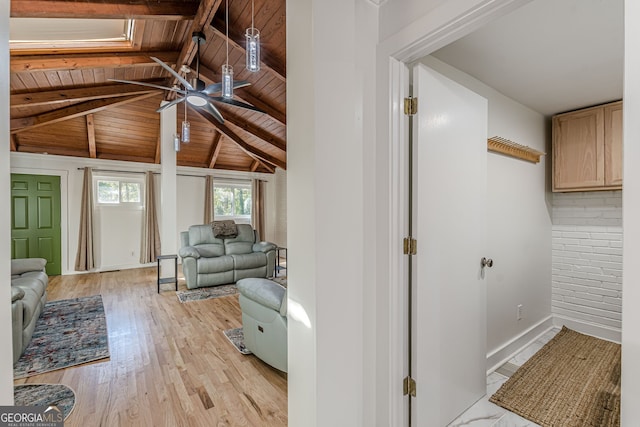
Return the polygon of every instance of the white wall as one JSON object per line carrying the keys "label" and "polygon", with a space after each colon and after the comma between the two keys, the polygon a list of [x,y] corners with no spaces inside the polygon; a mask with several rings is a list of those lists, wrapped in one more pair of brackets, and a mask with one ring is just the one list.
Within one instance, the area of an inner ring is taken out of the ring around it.
{"label": "white wall", "polygon": [[[10,261],[11,256],[10,245],[10,209],[0,209],[0,242],[4,242],[0,247],[0,277],[4,277],[5,286],[0,286],[0,301],[2,301],[2,309],[0,309],[0,336],[4,344],[0,352],[0,405],[13,405],[13,363],[12,346],[5,344],[12,342],[10,286],[6,285],[10,279]],[[0,194],[10,195],[9,148],[9,47],[8,43],[9,37],[9,1],[0,2],[0,65],[0,116]]]}
{"label": "white wall", "polygon": [[621,425],[625,427],[637,425],[640,415],[640,380],[640,308],[640,167],[640,159],[640,119],[640,52],[637,47],[640,36],[640,3],[636,0],[625,0],[625,60],[624,83],[624,177],[623,204],[623,225],[624,229],[623,258],[624,269],[623,276],[623,296],[622,356]]}
{"label": "white wall", "polygon": [[622,311],[622,246],[623,242],[622,223],[622,191],[598,191],[596,192],[554,193],[552,198],[553,226],[553,269],[552,273],[553,289],[552,311],[556,318],[556,324],[562,324],[585,333],[620,342]]}
{"label": "white wall", "polygon": [[[547,156],[542,156],[540,163],[536,164],[489,152],[487,156],[487,256],[493,259],[494,265],[487,273],[487,349],[490,356],[538,324],[548,319],[551,312],[551,220],[546,201],[547,196],[545,183]],[[499,136],[544,152],[547,144],[546,123],[542,115],[505,96],[474,78],[429,55],[421,62],[488,99],[488,137]],[[523,306],[523,318],[517,321],[516,312],[519,303]]]}
{"label": "white wall", "polygon": [[[149,170],[160,172],[159,165],[57,156],[22,153],[11,153],[11,172],[22,173],[57,175],[61,176],[62,210],[62,274],[75,274],[74,267],[77,248],[79,215],[81,198],[83,171],[77,169],[88,165],[98,169],[139,172]],[[142,220],[141,209],[122,210],[114,210],[107,207],[102,208],[98,207],[95,212],[97,271],[142,267],[139,261]],[[270,190],[278,194],[277,182],[272,175],[237,173],[191,168],[178,168],[178,174],[198,176],[177,176],[177,203],[179,207],[177,215],[178,233],[187,229],[189,225],[202,223],[204,215],[204,175],[211,172],[217,177],[248,179],[258,177],[267,181],[267,188],[275,187]],[[157,193],[156,204],[159,222],[162,222],[160,175],[154,175]],[[141,178],[144,175],[133,175],[96,171],[95,174]],[[268,212],[277,208],[266,203]],[[179,241],[179,234],[175,238]]]}

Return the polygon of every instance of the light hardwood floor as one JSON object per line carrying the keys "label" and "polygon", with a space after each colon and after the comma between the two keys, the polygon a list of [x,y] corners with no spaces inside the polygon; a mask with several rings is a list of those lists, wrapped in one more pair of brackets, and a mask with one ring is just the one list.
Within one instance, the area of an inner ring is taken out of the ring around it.
{"label": "light hardwood floor", "polygon": [[[47,299],[54,300],[101,294],[104,302],[109,336],[110,360],[56,371],[20,380],[14,383],[57,383],[69,386],[76,391],[76,405],[64,426],[287,426],[287,376],[265,364],[252,355],[245,356],[236,351],[223,334],[223,330],[241,326],[241,314],[237,295],[181,304],[170,285],[165,285],[161,294],[156,294],[156,268],[147,268],[113,272],[51,277]],[[187,289],[181,280],[179,289]]]}

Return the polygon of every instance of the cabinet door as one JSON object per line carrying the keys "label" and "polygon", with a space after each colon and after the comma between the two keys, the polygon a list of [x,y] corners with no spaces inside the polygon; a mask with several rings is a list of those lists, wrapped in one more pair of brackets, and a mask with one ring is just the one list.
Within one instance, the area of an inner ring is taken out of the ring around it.
{"label": "cabinet door", "polygon": [[599,107],[560,115],[553,117],[553,187],[554,191],[587,189],[591,187],[602,187],[604,183],[604,111],[603,107]]}
{"label": "cabinet door", "polygon": [[605,152],[605,186],[620,188],[622,185],[622,160],[623,122],[622,101],[604,106],[604,132],[605,142],[604,146]]}

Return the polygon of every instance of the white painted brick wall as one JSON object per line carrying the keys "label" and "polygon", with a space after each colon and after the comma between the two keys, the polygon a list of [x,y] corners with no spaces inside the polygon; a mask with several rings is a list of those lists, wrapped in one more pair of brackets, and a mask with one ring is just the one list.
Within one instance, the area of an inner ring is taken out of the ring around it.
{"label": "white painted brick wall", "polygon": [[622,287],[622,200],[621,191],[600,192],[552,193],[552,313],[580,321],[621,330]]}

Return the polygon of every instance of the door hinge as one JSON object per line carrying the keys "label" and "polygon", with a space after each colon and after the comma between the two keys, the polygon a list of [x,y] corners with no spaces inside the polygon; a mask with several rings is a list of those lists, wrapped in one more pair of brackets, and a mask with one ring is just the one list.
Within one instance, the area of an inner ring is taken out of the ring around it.
{"label": "door hinge", "polygon": [[416,255],[417,253],[417,240],[410,237],[408,237],[403,239],[403,250],[405,255]]}
{"label": "door hinge", "polygon": [[418,105],[418,101],[417,98],[409,97],[405,98],[404,99],[404,114],[410,116],[417,114]]}
{"label": "door hinge", "polygon": [[403,383],[403,394],[404,396],[409,395],[412,397],[416,397],[416,383],[414,379],[409,376],[408,376],[404,378]]}

